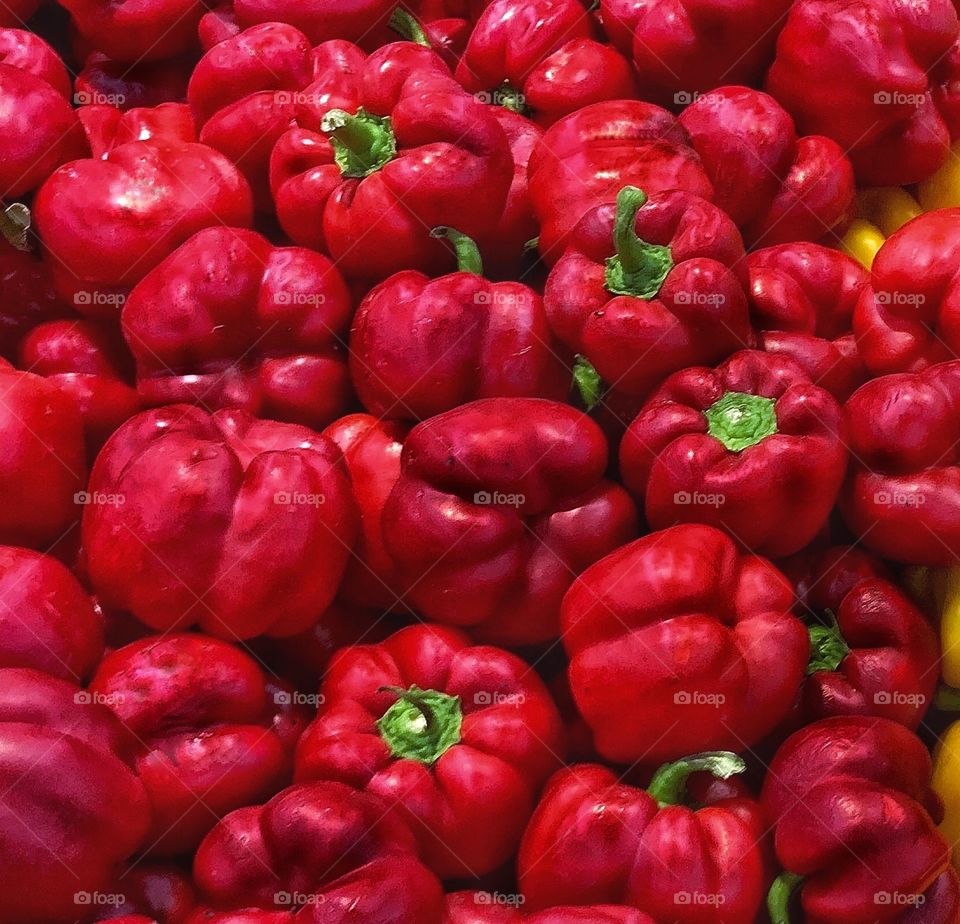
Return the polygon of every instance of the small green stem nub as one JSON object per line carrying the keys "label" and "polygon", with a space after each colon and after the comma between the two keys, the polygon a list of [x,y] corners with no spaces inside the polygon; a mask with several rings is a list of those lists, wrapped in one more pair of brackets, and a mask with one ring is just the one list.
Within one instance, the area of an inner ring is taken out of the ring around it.
{"label": "small green stem nub", "polygon": [[389,23],[391,28],[406,40],[428,48],[432,47],[428,37],[419,21],[408,11],[398,6],[391,16]]}
{"label": "small green stem nub", "polygon": [[321,130],[329,135],[337,164],[345,177],[360,178],[370,175],[385,166],[396,154],[396,143],[389,118],[372,115],[361,108],[355,115],[339,109],[329,110],[321,121]]}
{"label": "small green stem nub", "polygon": [[708,433],[719,441],[730,451],[740,452],[759,443],[764,439],[777,433],[777,419],[774,399],[745,393],[727,392],[704,412],[708,422]]}
{"label": "small green stem nub", "polygon": [[827,622],[810,625],[808,629],[811,645],[811,653],[806,672],[808,676],[821,671],[835,672],[848,654],[850,650],[843,636],[837,620],[833,612],[828,610],[824,613]]}
{"label": "small green stem nub", "polygon": [[28,238],[32,220],[30,210],[24,203],[15,202],[0,211],[0,237],[4,238],[7,242],[17,250],[27,252],[32,249]]}
{"label": "small green stem nub", "polygon": [[720,779],[727,779],[736,774],[745,772],[746,764],[740,756],[728,751],[714,751],[692,755],[675,762],[665,764],[656,771],[646,792],[662,807],[683,804],[686,798],[686,787],[690,775],[697,772],[707,772]]}
{"label": "small green stem nub", "polygon": [[430,236],[436,238],[445,238],[453,245],[457,259],[459,272],[471,273],[479,276],[483,276],[483,268],[482,257],[475,241],[467,235],[447,226],[437,226],[430,231]]}
{"label": "small green stem nub", "polygon": [[802,882],[804,877],[788,872],[784,872],[774,881],[768,893],[767,900],[767,906],[772,924],[790,924],[789,906],[793,895]]}
{"label": "small green stem nub", "polygon": [[602,400],[604,389],[602,378],[587,357],[577,353],[575,360],[573,375],[573,381],[584,407],[588,412],[594,409]]}
{"label": "small green stem nub", "polygon": [[495,102],[499,105],[506,109],[519,114],[525,114],[527,110],[524,94],[515,88],[508,82],[504,82],[495,92]]}
{"label": "small green stem nub", "polygon": [[935,705],[937,709],[946,712],[960,712],[960,690],[942,683],[937,690],[935,701]]}
{"label": "small green stem nub", "polygon": [[613,240],[617,253],[606,261],[606,288],[612,293],[637,297],[648,301],[656,297],[674,264],[670,247],[652,244],[643,240],[636,234],[635,225],[638,212],[647,201],[647,197],[643,191],[633,186],[626,186],[620,190],[616,202],[616,215]]}
{"label": "small green stem nub", "polygon": [[429,766],[435,763],[444,753],[461,740],[462,714],[460,699],[434,690],[424,690],[414,685],[408,689],[385,687],[377,691],[395,693],[398,698],[376,723],[381,736],[395,757],[414,760]]}

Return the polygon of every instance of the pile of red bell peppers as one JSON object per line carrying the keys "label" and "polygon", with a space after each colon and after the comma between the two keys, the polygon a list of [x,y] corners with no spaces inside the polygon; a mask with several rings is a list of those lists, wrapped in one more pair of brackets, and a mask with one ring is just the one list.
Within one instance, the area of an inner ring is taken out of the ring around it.
{"label": "pile of red bell peppers", "polygon": [[960,653],[960,0],[0,0],[0,924],[960,924]]}

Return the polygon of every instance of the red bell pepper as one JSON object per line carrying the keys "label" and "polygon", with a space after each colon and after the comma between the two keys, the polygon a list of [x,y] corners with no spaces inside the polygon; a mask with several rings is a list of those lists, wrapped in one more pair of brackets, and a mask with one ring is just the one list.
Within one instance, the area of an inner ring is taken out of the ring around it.
{"label": "red bell pepper", "polygon": [[847,451],[840,438],[841,407],[829,393],[813,384],[803,370],[788,357],[751,350],[737,353],[715,369],[696,367],[673,374],[651,397],[626,432],[620,448],[620,468],[624,482],[642,503],[647,521],[656,530],[681,522],[706,523],[723,529],[753,552],[777,558],[792,554],[806,546],[824,526],[840,491],[847,465]]}
{"label": "red bell pepper", "polygon": [[109,909],[110,913],[106,919],[113,924],[187,924],[196,906],[196,895],[189,874],[174,864],[145,862],[141,861],[122,872],[108,893],[123,900]]}
{"label": "red bell pepper", "polygon": [[539,250],[545,261],[552,265],[564,253],[568,237],[584,214],[597,206],[613,202],[622,188],[630,183],[651,195],[676,188],[709,199],[713,197],[713,187],[696,152],[691,148],[689,136],[672,114],[650,103],[631,100],[620,100],[592,104],[559,120],[546,133],[531,155],[528,173],[531,196],[541,227]]}
{"label": "red bell pepper", "polygon": [[646,790],[627,785],[610,768],[586,763],[561,770],[550,780],[524,836],[518,860],[519,885],[530,911],[561,904],[623,904],[637,908],[657,919],[684,924],[754,924],[768,886],[765,838],[767,823],[758,803],[748,795],[716,799],[707,797],[694,809],[686,787],[692,773],[706,772],[724,779],[745,771],[744,761],[731,752],[707,752],[665,764],[654,774]]}
{"label": "red bell pepper", "polygon": [[552,908],[527,915],[518,909],[523,907],[522,896],[516,896],[514,901],[500,893],[478,892],[457,892],[447,896],[447,916],[443,924],[655,924],[652,918],[636,909],[619,905],[600,905],[584,907],[569,906]]}
{"label": "red bell pepper", "polygon": [[198,232],[137,283],[122,309],[123,333],[136,361],[138,389],[146,404],[199,403],[205,408],[240,407],[258,416],[321,428],[343,413],[352,400],[344,344],[352,310],[351,296],[341,275],[327,257],[300,247],[273,247],[265,237],[243,229],[215,227]]}
{"label": "red bell pepper", "polygon": [[93,157],[99,158],[116,147],[136,140],[152,140],[193,143],[197,141],[196,126],[189,106],[183,103],[166,102],[152,107],[136,107],[123,111],[112,105],[90,104],[78,109],[78,116],[83,126]]}
{"label": "red bell pepper", "polygon": [[200,0],[150,0],[146,2],[131,0],[65,0],[63,5],[71,15],[74,24],[85,41],[117,62],[132,64],[150,61],[161,61],[194,51],[197,44],[197,27],[205,6]]}
{"label": "red bell pepper", "polygon": [[[14,247],[3,238],[4,230],[0,227],[0,284],[3,290],[3,301],[0,305],[0,357],[12,360],[16,358],[18,345],[22,337],[39,323],[63,316],[69,312],[57,299],[48,265],[27,250]],[[0,226],[4,223],[4,212],[0,209]],[[28,247],[25,240],[22,246]]]}
{"label": "red bell pepper", "polygon": [[845,439],[850,450],[851,472],[840,498],[840,509],[849,527],[867,548],[893,561],[924,565],[953,565],[960,554],[960,496],[956,487],[960,474],[957,421],[960,404],[960,360],[933,366],[921,373],[901,373],[874,379],[859,388],[843,408]]}
{"label": "red bell pepper", "polygon": [[937,633],[914,603],[896,586],[879,560],[857,548],[837,547],[803,555],[787,566],[788,574],[796,580],[801,615],[807,620],[811,639],[811,658],[799,703],[799,712],[805,724],[827,716],[871,715],[884,717],[916,730],[931,703],[940,673],[940,647]]}
{"label": "red bell pepper", "polygon": [[[194,875],[200,891],[217,908],[271,912],[284,911],[300,920],[347,922],[351,917],[366,924],[442,924],[444,897],[438,880],[416,859],[414,834],[389,811],[389,802],[341,783],[316,782],[291,786],[264,805],[239,809],[222,819],[201,844],[194,859]],[[246,920],[243,914],[225,919],[231,922]],[[252,917],[252,921],[273,921],[272,917]]]}
{"label": "red bell pepper", "polygon": [[34,13],[40,4],[39,0],[5,0],[4,4],[0,5],[0,27],[21,27]]}
{"label": "red bell pepper", "polygon": [[348,647],[334,656],[321,687],[319,715],[302,736],[296,754],[296,781],[329,780],[351,784],[384,798],[416,835],[425,864],[443,879],[483,876],[506,863],[515,852],[543,781],[559,766],[563,755],[562,726],[558,712],[541,680],[526,663],[508,652],[487,646],[472,646],[465,635],[450,629],[416,626],[402,629],[379,644]]}
{"label": "red bell pepper", "polygon": [[640,0],[601,0],[600,9],[605,28],[611,40],[624,54],[632,55],[645,98],[663,105],[681,106],[690,102],[697,96],[724,84],[736,83],[757,84],[773,58],[776,39],[792,0]]}
{"label": "red bell pepper", "polygon": [[854,316],[854,330],[864,362],[875,376],[898,372],[919,372],[931,365],[960,357],[960,273],[956,264],[960,256],[960,207],[929,212],[908,223],[888,238],[877,254],[871,270],[869,287],[863,292]]}
{"label": "red bell pepper", "polygon": [[647,536],[617,550],[580,574],[562,601],[562,636],[570,661],[570,683],[578,708],[593,731],[597,750],[606,759],[622,763],[676,759],[697,746],[710,748],[749,747],[774,730],[787,715],[797,695],[809,658],[809,639],[804,624],[790,612],[795,600],[791,583],[767,560],[739,552],[732,539],[710,526],[682,525]]}
{"label": "red bell pepper", "polygon": [[152,140],[118,145],[101,158],[77,160],[65,165],[50,176],[37,193],[34,209],[35,225],[48,253],[58,295],[84,314],[96,317],[117,317],[128,289],[196,231],[217,224],[244,227],[252,222],[252,200],[247,182],[221,154],[202,144]]}
{"label": "red bell pepper", "polygon": [[542,299],[533,289],[518,282],[491,283],[484,278],[481,256],[474,241],[452,228],[438,228],[435,233],[452,241],[458,258],[458,272],[433,280],[414,270],[397,273],[370,291],[356,311],[350,335],[350,367],[352,380],[362,404],[372,415],[395,419],[422,420],[480,398],[505,397],[538,397],[563,400],[569,392],[569,375],[558,344],[552,337]]}
{"label": "red bell pepper", "polygon": [[921,6],[890,0],[796,0],[778,40],[776,57],[767,77],[767,88],[791,114],[801,132],[828,136],[840,144],[852,160],[860,184],[877,186],[902,185],[918,182],[934,172],[948,158],[951,139],[960,131],[957,92],[960,60],[954,50],[958,39],[958,16],[951,0],[930,0]]}
{"label": "red bell pepper", "polygon": [[236,13],[232,0],[222,0],[222,2],[214,2],[203,15],[198,25],[198,36],[200,45],[204,52],[208,51],[217,44],[239,34],[242,30],[236,18]]}
{"label": "red bell pepper", "polygon": [[102,658],[104,646],[104,620],[91,598],[73,574],[54,558],[21,548],[0,545],[0,597],[4,604],[0,609],[0,668],[30,668],[73,683],[85,684]]}
{"label": "red bell pepper", "polygon": [[397,4],[397,0],[305,0],[233,0],[237,19],[243,29],[257,24],[278,22],[290,24],[305,33],[314,45],[333,39],[344,39],[377,47],[386,30],[388,22]]}
{"label": "red bell pepper", "polygon": [[117,329],[108,323],[84,320],[59,320],[37,325],[20,344],[19,364],[37,374],[45,376],[74,401],[82,417],[88,455],[92,458],[115,429],[141,409],[141,400],[133,384],[133,368],[130,356]]}
{"label": "red bell pepper", "polygon": [[303,707],[293,704],[290,691],[268,689],[266,675],[250,656],[226,643],[199,635],[175,634],[149,637],[114,651],[102,661],[89,687],[99,702],[108,703],[139,744],[135,767],[152,805],[152,821],[145,845],[151,856],[172,856],[194,849],[219,818],[233,810],[271,796],[290,780],[295,744],[308,720]]}
{"label": "red bell pepper", "polygon": [[786,356],[795,361],[815,383],[843,402],[868,378],[852,329],[854,309],[869,280],[869,273],[859,263],[837,250],[810,243],[797,242],[755,251],[746,257],[748,281],[747,293],[753,325],[759,331],[758,344],[767,352]]}
{"label": "red bell pepper", "polygon": [[340,448],[349,474],[359,514],[360,531],[340,588],[340,596],[350,604],[378,610],[408,610],[403,598],[407,589],[401,580],[397,566],[387,551],[383,529],[383,510],[401,472],[401,451],[410,426],[402,422],[382,420],[366,414],[353,414],[334,422],[322,432]]}
{"label": "red bell pepper", "polygon": [[82,497],[77,497],[84,487],[87,473],[81,417],[73,401],[52,383],[36,375],[16,371],[5,361],[0,359],[0,458],[0,495],[5,499],[0,508],[0,543],[47,550],[71,531],[80,518]]}
{"label": "red bell pepper", "polygon": [[4,890],[0,911],[1,924],[49,924],[60,921],[73,921],[98,911],[97,906],[79,907],[95,893],[109,895],[119,867],[141,847],[150,821],[150,806],[145,791],[128,764],[131,737],[109,709],[76,686],[31,669],[0,669],[0,812],[0,889]]}
{"label": "red bell pepper", "polygon": [[882,718],[826,718],[797,732],[783,744],[772,761],[762,794],[763,805],[774,824],[777,857],[785,870],[770,890],[769,907],[773,924],[789,924],[789,897],[797,889],[806,920],[835,924],[869,924],[892,921],[915,924],[953,924],[960,914],[960,885],[950,865],[950,850],[927,810],[940,812],[929,786],[932,759],[922,742],[900,724]]}
{"label": "red bell pepper", "polygon": [[541,399],[495,398],[472,402],[418,424],[406,438],[401,459],[401,474],[382,513],[385,545],[409,591],[406,598],[423,616],[443,623],[469,628],[476,636],[497,644],[519,646],[557,638],[560,601],[577,573],[636,535],[636,511],[626,491],[603,478],[607,465],[607,443],[597,424],[572,407]]}
{"label": "red bell pepper", "polygon": [[[247,638],[264,633],[283,636],[301,633],[314,623],[334,598],[356,531],[356,509],[334,445],[316,433],[302,426],[255,420],[242,411],[220,411],[211,415],[190,406],[173,405],[131,417],[109,440],[94,464],[89,486],[91,502],[84,510],[82,536],[90,579],[104,605],[129,612],[156,631],[199,624],[209,634],[230,639]],[[131,541],[117,542],[118,535],[127,535]]]}
{"label": "red bell pepper", "polygon": [[712,363],[750,344],[752,337],[746,299],[736,270],[743,257],[742,239],[729,217],[705,200],[679,190],[647,197],[643,191],[628,185],[618,193],[616,205],[602,205],[586,213],[571,234],[566,251],[549,274],[545,291],[545,304],[551,327],[566,347],[586,358],[604,382],[621,392],[643,398],[667,376],[689,365]]}
{"label": "red bell pepper", "polygon": [[793,241],[810,240],[833,244],[852,216],[855,188],[853,167],[839,144],[824,136],[797,137],[793,120],[772,96],[744,86],[723,86],[695,99],[682,113],[679,121],[689,134],[716,191],[714,202],[737,222],[749,246],[770,246]]}
{"label": "red bell pepper", "polygon": [[74,100],[81,108],[90,105],[109,105],[128,111],[133,108],[150,108],[168,104],[182,105],[181,101],[185,98],[189,76],[195,61],[195,56],[191,54],[177,58],[137,63],[132,65],[128,62],[116,61],[100,52],[93,52],[86,59],[75,80]]}
{"label": "red bell pepper", "polygon": [[71,79],[64,63],[53,47],[37,34],[20,28],[7,28],[0,25],[0,63],[26,71],[42,79],[60,93],[64,98],[69,100],[72,90]]}

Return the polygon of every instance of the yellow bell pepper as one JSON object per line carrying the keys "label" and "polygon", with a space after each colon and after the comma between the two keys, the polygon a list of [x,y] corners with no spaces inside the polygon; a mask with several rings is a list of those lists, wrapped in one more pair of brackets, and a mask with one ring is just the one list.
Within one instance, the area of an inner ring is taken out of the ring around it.
{"label": "yellow bell pepper", "polygon": [[944,802],[944,818],[940,825],[940,831],[952,846],[952,860],[955,868],[960,869],[960,721],[950,726],[942,736],[934,752],[934,767],[931,786]]}
{"label": "yellow bell pepper", "polygon": [[843,238],[841,242],[841,250],[868,269],[871,268],[876,255],[885,240],[883,233],[878,227],[862,219],[854,219]]}
{"label": "yellow bell pepper", "polygon": [[856,197],[856,215],[877,227],[885,237],[889,237],[911,220],[921,215],[925,211],[917,200],[901,187],[880,187],[862,190]]}
{"label": "yellow bell pepper", "polygon": [[960,206],[960,142],[955,143],[947,160],[940,169],[918,185],[918,198],[925,211],[931,211],[936,209]]}

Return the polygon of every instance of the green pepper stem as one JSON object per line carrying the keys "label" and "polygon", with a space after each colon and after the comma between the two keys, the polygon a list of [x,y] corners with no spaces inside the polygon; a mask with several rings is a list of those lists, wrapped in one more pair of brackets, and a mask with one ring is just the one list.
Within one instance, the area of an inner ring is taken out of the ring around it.
{"label": "green pepper stem", "polygon": [[329,135],[334,150],[335,160],[345,177],[361,178],[370,175],[385,166],[396,154],[396,142],[389,118],[376,116],[361,109],[354,115],[340,109],[334,109],[327,112],[321,121],[321,130]]}
{"label": "green pepper stem", "polygon": [[686,788],[690,775],[697,772],[707,772],[720,779],[727,779],[733,775],[745,772],[746,768],[745,761],[735,753],[727,751],[714,751],[692,755],[677,761],[665,764],[656,771],[647,789],[648,794],[657,801],[660,807],[683,804],[686,798]]}
{"label": "green pepper stem", "polygon": [[446,226],[437,226],[430,231],[430,236],[436,238],[446,238],[454,247],[459,271],[475,274],[479,276],[483,276],[483,266],[481,254],[475,241],[467,235],[453,228]]}
{"label": "green pepper stem", "polygon": [[935,701],[936,708],[942,711],[949,712],[956,712],[960,711],[960,690],[945,684],[941,684],[937,691]]}
{"label": "green pepper stem", "polygon": [[26,252],[31,250],[29,236],[32,220],[30,209],[24,203],[14,202],[0,212],[0,236],[16,249]]}
{"label": "green pepper stem", "polygon": [[395,757],[413,760],[431,766],[460,740],[463,715],[459,698],[433,690],[424,690],[414,685],[407,689],[392,687],[381,687],[378,692],[393,692],[398,698],[376,723],[381,736]]}
{"label": "green pepper stem", "polygon": [[431,43],[419,21],[408,11],[398,6],[394,11],[390,18],[389,24],[392,29],[408,41],[428,48],[432,47]]}
{"label": "green pepper stem", "polygon": [[808,627],[808,631],[811,643],[811,653],[806,672],[808,676],[821,671],[835,672],[849,653],[850,649],[844,638],[835,614],[827,609],[824,614],[827,620],[825,624],[814,624]]}
{"label": "green pepper stem", "polygon": [[804,877],[784,871],[772,884],[767,897],[767,906],[772,924],[790,924],[790,916],[789,907],[793,895],[802,882]]}
{"label": "green pepper stem", "polygon": [[646,194],[635,186],[625,186],[619,191],[616,202],[616,214],[613,237],[616,254],[606,261],[606,287],[610,292],[650,300],[656,297],[674,264],[670,247],[651,244],[638,237],[635,228],[637,214],[647,200]]}
{"label": "green pepper stem", "polygon": [[584,406],[587,411],[593,410],[602,400],[604,389],[601,377],[589,359],[581,354],[576,354],[573,375],[573,382]]}
{"label": "green pepper stem", "polygon": [[756,445],[766,438],[777,433],[778,426],[774,399],[746,393],[727,392],[709,408],[704,413],[708,423],[708,433],[719,441],[730,451],[739,452]]}

